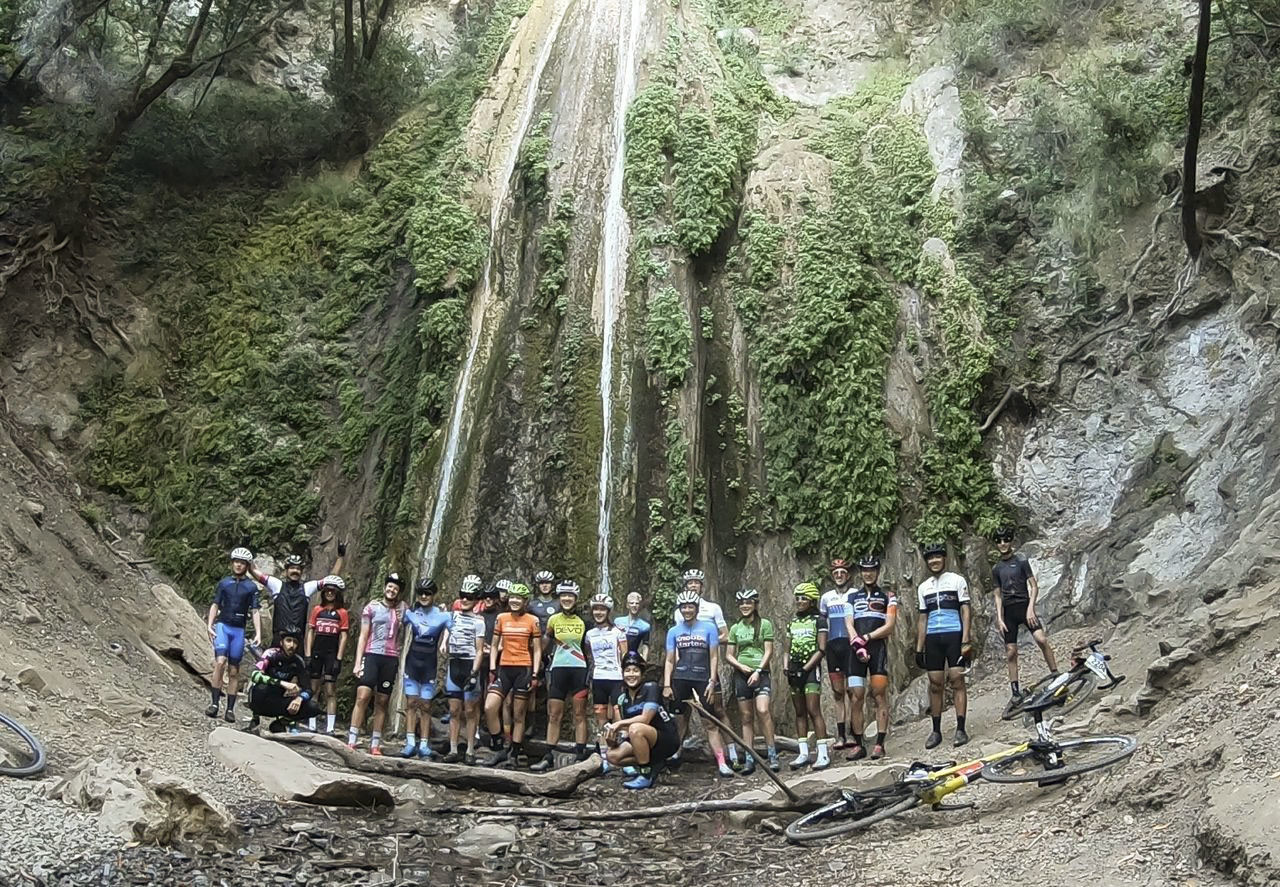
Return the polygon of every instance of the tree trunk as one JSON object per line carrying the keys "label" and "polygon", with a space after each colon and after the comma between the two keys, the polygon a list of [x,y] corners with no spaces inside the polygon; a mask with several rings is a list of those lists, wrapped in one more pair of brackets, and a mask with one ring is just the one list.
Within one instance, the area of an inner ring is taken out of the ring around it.
{"label": "tree trunk", "polygon": [[349,81],[353,74],[356,55],[354,28],[354,0],[343,0],[343,70],[345,78]]}
{"label": "tree trunk", "polygon": [[391,14],[395,0],[382,0],[375,21],[363,48],[363,59],[366,63],[373,59],[384,26]]}
{"label": "tree trunk", "polygon": [[1187,134],[1184,156],[1184,163],[1181,219],[1184,240],[1190,257],[1194,262],[1199,258],[1203,243],[1197,219],[1196,180],[1199,141],[1201,133],[1208,47],[1210,40],[1212,0],[1199,0],[1199,19],[1189,98]]}
{"label": "tree trunk", "polygon": [[600,774],[601,764],[599,757],[594,755],[582,762],[543,774],[422,761],[389,756],[375,757],[348,748],[338,738],[305,733],[301,734],[266,734],[274,741],[319,747],[334,753],[350,768],[366,772],[420,779],[450,788],[540,797],[562,798],[571,796],[582,783]]}

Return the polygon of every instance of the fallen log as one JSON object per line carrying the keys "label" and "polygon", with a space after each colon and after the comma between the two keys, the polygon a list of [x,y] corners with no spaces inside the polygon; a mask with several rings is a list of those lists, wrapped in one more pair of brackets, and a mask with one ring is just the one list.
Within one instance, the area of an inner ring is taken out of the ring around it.
{"label": "fallen log", "polygon": [[801,812],[815,809],[827,800],[793,801],[786,799],[756,800],[725,799],[682,802],[658,806],[626,809],[582,810],[559,807],[528,807],[452,805],[431,808],[427,813],[449,815],[478,815],[515,818],[522,817],[553,819],[582,819],[594,822],[642,819],[707,812],[751,811],[756,812]]}
{"label": "fallen log", "polygon": [[595,754],[584,761],[543,774],[433,762],[389,756],[375,757],[358,750],[349,749],[340,739],[313,733],[291,734],[263,734],[273,741],[321,748],[334,754],[350,768],[359,771],[408,778],[415,778],[450,788],[539,797],[561,798],[570,797],[582,783],[601,773],[601,759]]}

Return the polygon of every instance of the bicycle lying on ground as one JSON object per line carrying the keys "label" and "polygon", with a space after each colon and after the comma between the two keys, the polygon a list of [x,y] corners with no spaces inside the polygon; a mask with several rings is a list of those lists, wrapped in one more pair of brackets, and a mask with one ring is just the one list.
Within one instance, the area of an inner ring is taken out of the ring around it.
{"label": "bicycle lying on ground", "polygon": [[7,732],[0,731],[0,775],[14,777],[27,777],[37,775],[45,769],[47,763],[45,749],[32,733],[16,721],[0,712],[0,724],[15,733],[22,741],[19,763],[11,765],[7,762],[8,757],[4,752],[12,747]]}
{"label": "bicycle lying on ground", "polygon": [[1030,687],[1020,696],[1010,700],[1002,715],[1002,719],[1008,721],[1024,715],[1029,727],[1033,712],[1042,711],[1051,705],[1059,708],[1059,714],[1069,713],[1086,701],[1094,692],[1108,690],[1125,680],[1125,676],[1115,676],[1108,665],[1111,657],[1098,650],[1101,640],[1096,639],[1078,645],[1073,649],[1071,667],[1065,672],[1047,675]]}
{"label": "bicycle lying on ground", "polygon": [[1072,777],[1114,765],[1133,754],[1138,744],[1132,736],[1100,736],[1055,740],[1043,718],[1044,710],[1062,705],[1064,696],[1046,693],[1039,703],[1026,702],[1022,708],[1035,719],[1036,737],[965,763],[948,762],[935,764],[913,763],[892,785],[866,790],[842,789],[840,800],[800,817],[786,826],[786,838],[797,844],[857,831],[927,803],[935,810],[956,809],[973,805],[942,806],[941,801],[979,778],[994,783],[1035,783],[1042,787],[1062,784]]}

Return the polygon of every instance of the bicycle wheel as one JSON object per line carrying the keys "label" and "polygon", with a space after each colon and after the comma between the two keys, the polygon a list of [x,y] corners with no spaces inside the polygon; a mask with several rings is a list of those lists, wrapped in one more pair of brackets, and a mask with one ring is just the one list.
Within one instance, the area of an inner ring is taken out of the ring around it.
{"label": "bicycle wheel", "polygon": [[[995,783],[1057,783],[1081,774],[1113,765],[1129,757],[1137,749],[1137,740],[1130,736],[1101,736],[1064,740],[1047,743],[1010,757],[986,763],[981,772],[982,778]],[[1049,766],[1052,755],[1056,755],[1060,766]]]}
{"label": "bicycle wheel", "polygon": [[911,809],[919,804],[919,798],[912,792],[904,796],[900,793],[881,796],[860,796],[852,807],[848,801],[842,800],[804,815],[790,823],[785,830],[786,837],[793,843],[803,843],[839,835],[862,829]]}
{"label": "bicycle wheel", "polygon": [[[21,739],[21,743],[12,743],[10,735],[6,732],[0,732],[0,775],[14,777],[29,777],[41,773],[46,767],[46,753],[40,742],[24,726],[0,712],[0,725],[7,727]],[[17,753],[17,759],[23,762],[11,766],[5,763],[11,756],[3,753],[13,748]]]}

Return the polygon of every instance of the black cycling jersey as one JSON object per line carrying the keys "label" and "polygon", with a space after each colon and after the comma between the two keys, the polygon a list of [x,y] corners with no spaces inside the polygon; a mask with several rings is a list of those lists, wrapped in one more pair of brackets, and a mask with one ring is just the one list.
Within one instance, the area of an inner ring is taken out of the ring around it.
{"label": "black cycling jersey", "polygon": [[303,580],[295,582],[285,578],[280,579],[281,587],[274,599],[272,622],[273,629],[277,635],[289,632],[296,632],[300,634],[306,629],[309,600]]}
{"label": "black cycling jersey", "polygon": [[624,720],[640,716],[646,710],[651,710],[655,713],[650,723],[658,732],[660,738],[665,737],[679,742],[677,727],[674,719],[664,706],[661,691],[657,682],[649,681],[639,686],[634,693],[624,686],[622,691],[617,698],[616,703]]}
{"label": "black cycling jersey", "polygon": [[1029,600],[1029,591],[1028,580],[1034,576],[1029,560],[1023,555],[1015,552],[1008,557],[997,562],[992,568],[991,576],[994,584],[1001,592],[1004,603],[1013,603]]}
{"label": "black cycling jersey", "polygon": [[307,666],[301,655],[288,656],[280,647],[271,647],[265,651],[256,664],[251,679],[254,683],[273,684],[281,682],[299,683],[306,684]]}
{"label": "black cycling jersey", "polygon": [[897,606],[896,596],[877,585],[869,586],[864,585],[850,592],[848,602],[852,613],[855,631],[863,638],[886,625],[889,608]]}
{"label": "black cycling jersey", "polygon": [[528,604],[528,611],[539,619],[541,633],[545,635],[550,617],[555,613],[560,611],[560,606],[557,598],[541,598],[535,597]]}

